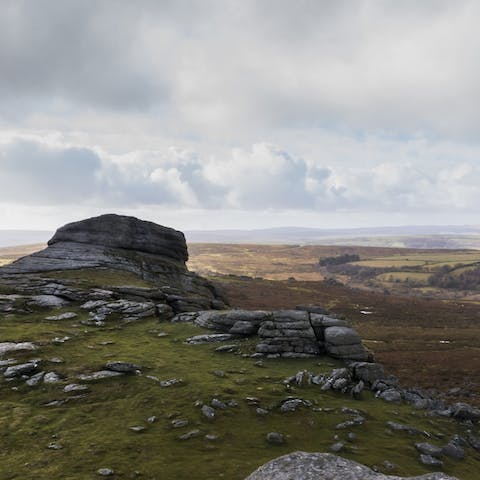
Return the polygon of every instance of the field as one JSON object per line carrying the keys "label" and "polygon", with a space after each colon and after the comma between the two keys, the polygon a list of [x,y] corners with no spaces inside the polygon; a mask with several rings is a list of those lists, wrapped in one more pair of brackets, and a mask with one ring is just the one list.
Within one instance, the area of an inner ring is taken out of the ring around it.
{"label": "field", "polygon": [[[466,251],[394,249],[370,247],[232,245],[193,244],[189,247],[191,254],[190,267],[209,275],[223,285],[233,306],[256,309],[294,308],[296,304],[309,303],[323,305],[335,313],[347,317],[359,331],[369,347],[390,372],[398,376],[405,385],[435,388],[446,392],[453,389],[451,400],[461,399],[480,405],[480,292],[450,290],[426,286],[432,271],[441,266],[474,265],[480,261],[480,251]],[[361,281],[345,274],[333,274],[318,265],[318,259],[346,254],[359,254],[361,261],[352,263],[373,269],[374,276]],[[383,269],[381,274],[374,269]]]}
{"label": "field", "polygon": [[[370,247],[191,244],[189,248],[190,255],[189,268],[208,276],[224,287],[233,307],[256,309],[294,308],[296,304],[309,303],[323,305],[332,311],[349,319],[360,332],[369,347],[390,372],[400,377],[403,383],[448,391],[453,388],[461,388],[451,400],[463,399],[480,405],[480,292],[453,291],[425,286],[431,271],[440,265],[474,264],[480,260],[480,251],[415,250],[411,249]],[[345,254],[359,254],[363,266],[389,269],[362,283],[351,279],[348,275],[332,274],[318,264],[318,259]],[[11,261],[16,255],[25,254],[39,247],[22,247],[19,251],[0,249],[0,260]],[[421,270],[405,271],[412,268]],[[336,282],[330,281],[334,275]]]}

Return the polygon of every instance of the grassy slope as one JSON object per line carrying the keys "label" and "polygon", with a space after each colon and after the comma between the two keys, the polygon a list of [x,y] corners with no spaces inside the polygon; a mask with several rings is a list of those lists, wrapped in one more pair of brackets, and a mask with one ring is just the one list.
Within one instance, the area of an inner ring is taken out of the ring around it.
{"label": "grassy slope", "polygon": [[[92,478],[99,467],[112,467],[120,478],[129,478],[137,470],[147,479],[211,479],[216,478],[241,479],[258,466],[274,457],[294,450],[327,451],[336,433],[344,440],[348,431],[335,429],[336,424],[351,417],[341,412],[343,406],[362,409],[368,419],[364,426],[354,428],[359,440],[349,445],[343,455],[369,465],[378,464],[387,459],[400,466],[395,473],[406,475],[425,473],[428,469],[420,465],[413,445],[415,438],[405,434],[392,434],[384,425],[390,419],[411,424],[430,432],[443,434],[464,433],[464,427],[448,420],[429,419],[405,406],[393,406],[371,398],[367,394],[360,403],[340,394],[322,393],[318,387],[307,387],[288,392],[279,381],[301,369],[320,372],[335,366],[331,359],[266,361],[263,369],[255,366],[255,360],[238,355],[214,353],[212,345],[191,346],[182,343],[187,336],[202,332],[198,327],[182,324],[162,324],[153,319],[127,325],[111,324],[101,328],[87,328],[71,321],[49,322],[43,320],[43,313],[25,317],[2,318],[0,333],[3,340],[35,340],[44,344],[38,352],[18,354],[17,358],[41,357],[45,359],[60,357],[66,361],[59,365],[46,363],[45,368],[55,370],[71,380],[80,372],[96,370],[109,360],[118,359],[131,361],[146,367],[144,375],[106,380],[92,384],[88,397],[71,401],[59,407],[46,407],[46,403],[67,398],[73,394],[63,394],[59,384],[32,388],[1,380],[0,396],[2,407],[0,414],[0,479],[75,479]],[[214,397],[224,400],[236,398],[240,407],[220,412],[214,422],[207,421],[193,404],[196,399],[207,401]],[[445,470],[466,480],[475,479],[480,466],[480,457],[471,451],[465,462],[447,461]],[[309,399],[324,411],[301,410],[291,414],[281,414],[275,407],[279,400],[290,394]],[[247,396],[258,396],[261,406],[274,409],[267,417],[259,417],[243,399]],[[154,375],[162,379],[179,377],[185,380],[185,386],[162,388],[145,375]],[[286,446],[269,446],[265,441],[265,433],[278,430],[287,436]],[[185,441],[177,440],[180,433],[199,428],[202,436]],[[182,429],[172,429],[170,423],[173,418],[187,418],[191,425]],[[67,335],[73,339],[60,345],[48,343],[52,338]],[[133,433],[128,427],[142,424],[148,428],[143,433]],[[57,451],[45,448],[52,441],[65,447]],[[252,342],[243,342],[242,352],[252,352]],[[206,433],[218,435],[219,439],[213,442],[203,439]],[[159,420],[150,425],[145,420],[154,414]],[[212,373],[221,369],[227,374],[222,379]],[[168,332],[168,337],[158,337],[159,332]]]}

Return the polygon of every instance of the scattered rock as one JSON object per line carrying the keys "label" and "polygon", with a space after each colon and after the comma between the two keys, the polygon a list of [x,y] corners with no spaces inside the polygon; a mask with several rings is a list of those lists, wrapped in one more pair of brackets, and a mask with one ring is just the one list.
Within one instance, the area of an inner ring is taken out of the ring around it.
{"label": "scattered rock", "polygon": [[229,341],[235,338],[235,336],[230,334],[204,334],[200,335],[197,335],[186,339],[186,343],[191,344],[199,344],[217,342]]}
{"label": "scattered rock", "polygon": [[343,442],[338,442],[332,445],[331,445],[329,449],[333,452],[337,453],[343,450],[345,446]]}
{"label": "scattered rock", "polygon": [[200,430],[196,429],[194,430],[192,430],[178,437],[181,441],[187,440],[192,438],[197,437],[201,434]]}
{"label": "scattered rock", "polygon": [[426,442],[422,442],[424,443],[417,443],[416,442],[415,447],[421,454],[434,457],[440,458],[442,455],[442,448],[438,447]]}
{"label": "scattered rock", "polygon": [[276,445],[281,445],[285,444],[285,440],[284,435],[278,432],[269,432],[266,436],[266,441],[271,444]]}
{"label": "scattered rock", "polygon": [[159,383],[160,387],[167,388],[167,387],[183,385],[184,383],[183,379],[175,378],[172,379],[159,381]]}
{"label": "scattered rock", "polygon": [[58,374],[57,374],[54,372],[49,372],[45,374],[43,378],[43,382],[47,384],[53,384],[57,383],[62,380],[61,379]]}
{"label": "scattered rock", "polygon": [[113,470],[109,468],[101,468],[97,470],[97,474],[101,476],[110,476],[114,474],[114,470]]}
{"label": "scattered rock", "polygon": [[78,384],[72,383],[74,384],[69,384],[64,387],[63,390],[66,393],[75,392],[84,391],[88,390],[88,387],[86,385]]}
{"label": "scattered rock", "polygon": [[116,372],[108,370],[100,370],[102,371],[97,371],[90,374],[80,374],[77,378],[83,381],[92,381],[124,375],[124,374],[120,372]]}
{"label": "scattered rock", "polygon": [[4,377],[7,378],[17,377],[30,374],[34,372],[38,369],[39,363],[38,361],[31,361],[26,363],[10,366],[6,369],[4,373]]}
{"label": "scattered rock", "polygon": [[12,342],[2,342],[0,345],[0,357],[7,353],[19,351],[31,350],[35,350],[38,348],[34,343],[30,342],[22,342],[18,343]]}
{"label": "scattered rock", "polygon": [[146,430],[146,427],[139,425],[135,426],[133,426],[129,427],[130,430],[137,433],[140,433]]}
{"label": "scattered rock", "polygon": [[49,316],[45,318],[46,320],[53,321],[58,321],[72,319],[77,317],[78,316],[76,313],[72,312],[65,312],[65,313],[57,315]]}
{"label": "scattered rock", "polygon": [[203,405],[201,408],[201,411],[204,417],[205,416],[208,420],[212,420],[215,419],[216,414],[214,409],[211,407],[207,405]]}
{"label": "scattered rock", "polygon": [[142,371],[143,367],[134,364],[129,362],[119,361],[113,361],[106,363],[105,368],[110,371],[123,373],[134,374]]}
{"label": "scattered rock", "polygon": [[43,378],[45,374],[44,372],[39,372],[31,377],[25,382],[26,384],[27,385],[31,387],[36,386],[40,383]]}
{"label": "scattered rock", "polygon": [[434,457],[430,455],[422,454],[420,456],[420,462],[425,465],[432,467],[438,468],[442,468],[443,466],[443,462],[437,458]]}

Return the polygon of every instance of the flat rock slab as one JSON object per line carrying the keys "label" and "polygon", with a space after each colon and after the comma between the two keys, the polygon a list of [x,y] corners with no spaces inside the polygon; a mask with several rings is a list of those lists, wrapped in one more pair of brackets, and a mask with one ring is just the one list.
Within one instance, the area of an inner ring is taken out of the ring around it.
{"label": "flat rock slab", "polygon": [[185,341],[190,344],[195,344],[210,343],[217,342],[230,341],[236,337],[235,335],[227,334],[206,334],[202,335],[198,335],[189,338]]}
{"label": "flat rock slab", "polygon": [[94,372],[90,374],[82,374],[78,375],[78,379],[82,380],[83,381],[91,381],[100,380],[106,378],[115,377],[124,375],[124,373],[107,370],[102,370],[100,371]]}
{"label": "flat rock slab", "polygon": [[36,350],[37,346],[34,344],[30,342],[22,342],[18,343],[12,342],[4,342],[0,343],[0,356],[2,356],[6,353],[18,351],[32,350]]}
{"label": "flat rock slab", "polygon": [[390,476],[375,472],[369,468],[354,461],[345,459],[332,454],[324,453],[317,453],[295,452],[275,459],[267,463],[259,468],[244,480],[460,480],[439,472],[426,474],[421,476],[407,477]]}

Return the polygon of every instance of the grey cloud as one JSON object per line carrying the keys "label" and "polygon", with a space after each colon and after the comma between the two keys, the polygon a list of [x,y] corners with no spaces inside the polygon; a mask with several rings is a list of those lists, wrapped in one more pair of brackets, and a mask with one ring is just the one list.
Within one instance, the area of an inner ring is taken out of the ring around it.
{"label": "grey cloud", "polygon": [[62,148],[49,147],[41,143],[24,140],[20,140],[0,147],[0,199],[5,202],[11,202],[23,204],[46,204],[83,201],[91,195],[96,193],[96,173],[101,167],[101,160],[91,149],[62,147]]}
{"label": "grey cloud", "polygon": [[[176,209],[183,208],[229,212],[233,210],[264,211],[333,212],[337,211],[400,212],[474,211],[480,200],[480,167],[470,159],[472,151],[465,151],[460,162],[443,162],[436,168],[418,168],[415,163],[394,156],[382,162],[376,162],[365,168],[352,165],[328,165],[303,159],[267,143],[254,144],[249,150],[235,149],[219,157],[206,157],[196,152],[171,149],[167,152],[137,152],[130,158],[119,158],[97,153],[91,149],[59,145],[51,146],[36,140],[17,139],[0,146],[0,203],[15,203],[21,205],[47,205],[60,209],[70,205],[93,205],[99,208],[123,209],[161,206]],[[437,152],[417,145],[416,154],[422,156],[428,165],[435,164]]]}
{"label": "grey cloud", "polygon": [[277,128],[302,129],[306,127],[350,128],[356,131],[396,131],[408,135],[420,131],[443,135],[479,138],[479,116],[477,106],[480,93],[479,34],[476,23],[480,7],[475,0],[407,2],[334,1],[198,1],[54,0],[5,0],[0,21],[0,96],[6,106],[2,113],[21,123],[22,116],[48,112],[60,126],[62,117],[80,112],[102,117],[101,109],[140,112],[150,117],[159,130],[173,132],[177,135],[235,139],[247,137],[249,143]]}

